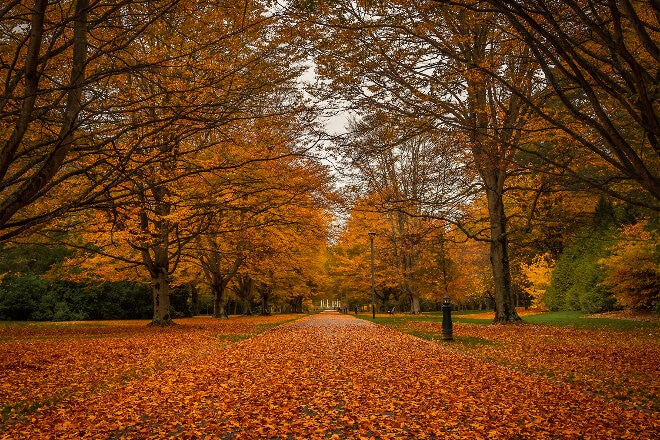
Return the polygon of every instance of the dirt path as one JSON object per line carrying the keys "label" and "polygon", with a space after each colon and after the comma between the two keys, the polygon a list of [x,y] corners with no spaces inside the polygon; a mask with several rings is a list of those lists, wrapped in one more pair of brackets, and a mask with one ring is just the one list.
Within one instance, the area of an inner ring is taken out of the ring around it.
{"label": "dirt path", "polygon": [[660,415],[616,406],[562,384],[556,384],[455,353],[438,344],[411,337],[349,316],[323,313],[278,327],[259,336],[235,344],[220,352],[81,402],[57,405],[36,414],[27,424],[17,424],[3,434],[7,438],[200,438],[244,439],[261,438],[303,439],[344,438],[626,438],[660,438]]}

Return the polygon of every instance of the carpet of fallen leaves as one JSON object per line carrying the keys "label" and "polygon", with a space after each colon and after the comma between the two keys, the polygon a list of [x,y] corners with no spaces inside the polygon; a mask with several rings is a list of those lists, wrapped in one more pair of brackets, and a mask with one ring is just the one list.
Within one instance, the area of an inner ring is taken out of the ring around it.
{"label": "carpet of fallen leaves", "polygon": [[[47,368],[46,363],[59,363],[63,369],[57,376],[77,374],[74,380],[57,379],[65,388],[78,390],[78,397],[59,400],[14,417],[0,429],[0,438],[100,438],[111,439],[131,438],[309,439],[342,438],[375,439],[400,438],[581,438],[614,438],[651,439],[660,438],[660,414],[607,399],[578,387],[464,354],[437,342],[424,340],[345,315],[323,313],[307,317],[271,329],[256,336],[229,344],[224,337],[224,348],[202,340],[219,332],[212,330],[193,332],[187,324],[173,329],[145,329],[77,338],[30,337],[3,338],[2,381],[13,381],[26,366],[8,358],[4,350],[12,345],[50,343],[39,359],[38,346],[24,348],[23,355],[36,351],[25,364]],[[135,378],[100,380],[102,387],[77,383],[134,369],[140,370]],[[96,359],[93,350],[105,351],[108,344],[126,359],[115,362],[113,350]],[[141,361],[149,362],[158,357],[165,364],[144,369]],[[22,396],[3,384],[2,396]],[[94,363],[106,365],[108,373],[98,372]],[[75,368],[63,367],[68,362],[77,363]],[[28,384],[35,387],[43,385],[35,381]],[[24,396],[34,392],[23,389]]]}
{"label": "carpet of fallen leaves", "polygon": [[2,412],[2,421],[7,421],[38,408],[63,400],[68,401],[119,386],[133,380],[148,376],[220,350],[235,340],[250,337],[272,326],[294,319],[294,315],[276,315],[267,317],[243,317],[230,320],[203,318],[178,319],[178,325],[164,328],[147,326],[148,321],[110,321],[45,325],[39,324],[12,327],[0,326],[0,408]]}
{"label": "carpet of fallen leaves", "polygon": [[[579,388],[619,402],[653,411],[660,411],[660,327],[634,331],[590,330],[540,325],[485,325],[454,323],[455,342],[448,346],[482,359],[554,380],[569,383]],[[410,322],[410,329],[423,330],[425,337],[434,334],[440,339],[442,331],[442,324],[429,322]]]}

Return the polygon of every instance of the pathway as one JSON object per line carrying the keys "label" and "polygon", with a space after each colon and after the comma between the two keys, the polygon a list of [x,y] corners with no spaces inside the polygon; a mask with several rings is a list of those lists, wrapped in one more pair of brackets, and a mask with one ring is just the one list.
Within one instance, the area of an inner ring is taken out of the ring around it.
{"label": "pathway", "polygon": [[72,407],[58,408],[36,415],[29,425],[17,425],[5,434],[11,438],[218,438],[224,439],[425,438],[660,438],[660,419],[658,415],[625,408],[579,392],[566,385],[553,383],[452,352],[440,344],[422,340],[345,315],[322,313],[280,326],[254,338],[236,343],[220,352],[91,398]]}

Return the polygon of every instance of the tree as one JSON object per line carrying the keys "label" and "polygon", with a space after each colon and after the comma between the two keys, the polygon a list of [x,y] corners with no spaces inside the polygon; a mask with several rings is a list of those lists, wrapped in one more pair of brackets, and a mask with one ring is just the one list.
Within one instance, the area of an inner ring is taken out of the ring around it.
{"label": "tree", "polygon": [[[241,194],[241,189],[230,189],[237,169],[262,161],[272,161],[295,154],[295,144],[283,152],[278,146],[269,151],[268,137],[254,146],[247,141],[276,128],[259,129],[259,125],[286,124],[299,129],[306,121],[306,107],[301,104],[294,80],[301,68],[295,65],[299,56],[286,45],[287,30],[279,27],[267,13],[263,2],[247,2],[240,5],[219,0],[206,2],[179,1],[169,10],[154,19],[126,51],[136,60],[146,60],[148,67],[138,72],[128,68],[119,78],[113,78],[114,94],[107,96],[115,105],[101,116],[108,129],[97,136],[112,140],[113,154],[106,159],[122,178],[106,190],[105,198],[94,207],[101,211],[88,211],[66,219],[66,227],[81,225],[86,242],[75,244],[97,255],[84,264],[89,266],[113,260],[119,270],[142,268],[150,280],[154,297],[154,324],[170,324],[169,284],[183,263],[192,264],[183,251],[212,224],[211,212],[224,209],[218,197],[228,188],[231,195]],[[113,278],[106,268],[98,267],[97,276]],[[256,129],[251,138],[248,129]],[[209,187],[220,182],[219,188]]]}
{"label": "tree", "polygon": [[[398,2],[359,4],[341,4],[333,2],[302,3],[302,11],[312,9],[315,13],[308,19],[313,37],[319,42],[315,47],[319,75],[325,80],[321,96],[349,101],[357,113],[377,109],[404,119],[420,132],[428,132],[430,136],[453,136],[463,144],[465,153],[463,160],[475,170],[488,206],[488,230],[471,236],[489,241],[496,300],[496,322],[514,322],[519,320],[513,304],[508,246],[509,234],[504,198],[507,191],[507,179],[520,168],[513,161],[518,145],[522,144],[527,133],[530,116],[526,101],[535,91],[537,73],[526,48],[510,40],[497,15],[486,16],[467,13],[462,9],[442,7],[424,2]],[[501,76],[524,87],[524,94],[514,94],[482,71],[486,69],[496,70]],[[456,220],[457,216],[429,212],[446,220]]]}
{"label": "tree", "polygon": [[626,307],[650,310],[657,309],[660,302],[660,255],[658,245],[660,238],[657,231],[650,226],[648,221],[641,221],[635,224],[624,227],[618,240],[611,250],[611,254],[598,262],[606,273],[603,283],[613,294],[618,304]]}
{"label": "tree", "polygon": [[233,286],[232,289],[238,297],[242,303],[242,310],[244,315],[252,315],[252,305],[255,295],[255,287],[254,280],[248,275],[240,274],[236,277],[236,281]]}
{"label": "tree", "polygon": [[328,276],[335,281],[330,284],[335,294],[343,293],[350,297],[352,305],[371,303],[371,256],[369,232],[375,232],[374,243],[375,292],[378,302],[389,308],[395,306],[401,311],[407,304],[413,314],[421,312],[421,300],[435,298],[447,291],[455,275],[451,260],[445,247],[444,223],[435,220],[418,217],[410,219],[402,218],[404,212],[383,210],[383,194],[374,193],[360,197],[351,209],[349,217],[335,244],[331,247],[328,262]]}
{"label": "tree", "polygon": [[544,299],[546,305],[551,311],[562,310],[580,310],[590,314],[613,309],[614,301],[610,293],[602,284],[605,274],[598,264],[599,260],[606,257],[609,253],[608,249],[614,242],[614,229],[611,225],[605,228],[585,228],[577,232],[575,239],[564,250],[558,260],[552,272],[550,282],[545,292]]}
{"label": "tree", "polygon": [[[89,0],[79,0],[75,2],[75,12],[63,21],[73,24],[73,36],[68,39],[57,39],[58,34],[63,33],[64,26],[58,26],[49,32],[47,20],[52,14],[55,19],[60,11],[50,10],[47,18],[48,0],[36,0],[32,10],[16,4],[3,8],[1,17],[4,27],[8,29],[10,44],[3,46],[3,59],[8,56],[7,61],[2,63],[5,85],[0,103],[0,131],[7,135],[0,151],[0,189],[3,194],[0,205],[0,227],[5,239],[24,230],[44,217],[48,218],[53,215],[52,208],[24,218],[16,218],[19,211],[39,199],[63,164],[72,149],[82,107],[82,93],[85,81],[85,70],[87,65]],[[30,129],[36,115],[41,113],[41,121],[49,112],[43,98],[55,97],[59,93],[64,93],[64,98],[55,99],[52,113],[62,112],[62,116],[47,125],[54,134],[32,139],[33,133]],[[44,83],[53,81],[57,85],[57,78],[48,79],[48,62],[53,63],[54,53],[69,52],[70,77],[68,81],[60,76],[63,87],[58,91],[56,85],[44,88]],[[51,36],[51,47],[42,48]],[[36,143],[36,154],[29,154]],[[28,16],[29,26],[24,25]]]}
{"label": "tree", "polygon": [[455,181],[462,178],[458,162],[454,160],[456,152],[451,150],[450,143],[430,136],[411,134],[406,130],[406,119],[393,121],[380,111],[365,116],[359,121],[353,122],[350,136],[340,150],[349,164],[353,184],[358,192],[370,194],[371,209],[381,213],[388,219],[389,229],[381,232],[392,247],[392,264],[397,275],[393,278],[398,281],[398,289],[410,299],[411,313],[420,313],[420,299],[419,292],[422,286],[419,279],[425,269],[422,258],[430,231],[426,227],[439,225],[423,220],[430,206],[436,213],[440,202],[446,203],[453,198],[456,204],[464,194],[453,194]]}
{"label": "tree", "polygon": [[[518,42],[527,47],[542,75],[545,86],[543,92],[534,99],[528,99],[527,86],[505,77],[497,70],[481,65],[479,69],[518,96],[553,129],[558,129],[574,140],[576,148],[596,155],[601,161],[597,169],[583,166],[584,160],[566,162],[553,150],[535,152],[540,157],[556,166],[563,166],[572,176],[624,201],[658,211],[660,207],[660,114],[658,110],[657,78],[660,73],[660,55],[658,32],[660,21],[660,6],[657,1],[639,2],[627,0],[614,2],[564,0],[560,1],[494,0],[459,2],[436,0],[475,12],[485,18],[497,13],[506,20]],[[546,105],[548,96],[557,97],[555,106]]]}
{"label": "tree", "polygon": [[549,254],[535,256],[533,260],[530,264],[523,264],[521,268],[527,284],[524,288],[526,292],[532,299],[534,305],[543,309],[545,308],[544,295],[549,283],[554,262]]}
{"label": "tree", "polygon": [[0,8],[0,25],[3,43],[0,49],[0,73],[4,79],[0,104],[0,190],[0,241],[6,241],[72,211],[104,202],[107,198],[107,189],[123,178],[117,171],[130,152],[118,158],[113,144],[125,131],[127,124],[109,129],[116,115],[131,111],[131,104],[117,99],[124,87],[116,88],[127,73],[140,74],[163,60],[152,58],[131,58],[131,51],[143,34],[178,2],[173,0],[141,2],[121,1],[117,2],[74,0],[53,3],[45,0],[36,0],[32,3],[13,1]]}
{"label": "tree", "polygon": [[[199,259],[203,271],[214,295],[214,316],[224,315],[225,290],[234,277],[239,274],[254,276],[248,269],[255,264],[264,248],[273,248],[275,240],[285,231],[291,240],[296,240],[301,230],[311,229],[323,234],[327,226],[317,221],[317,216],[328,208],[330,193],[327,172],[317,161],[300,156],[297,136],[306,129],[295,113],[287,113],[284,109],[281,115],[233,124],[231,140],[214,162],[220,162],[231,157],[232,162],[241,165],[234,168],[204,173],[204,181],[199,184],[200,199],[207,203],[203,217],[204,229],[198,236],[197,245],[191,249],[187,258],[192,260]],[[285,253],[289,243],[274,247],[273,251]],[[207,161],[213,155],[210,150],[205,156]]]}

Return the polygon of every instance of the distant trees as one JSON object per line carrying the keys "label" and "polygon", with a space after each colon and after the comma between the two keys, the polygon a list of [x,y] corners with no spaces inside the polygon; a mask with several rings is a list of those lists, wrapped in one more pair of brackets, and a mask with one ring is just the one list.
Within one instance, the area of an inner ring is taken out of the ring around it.
{"label": "distant trees", "polygon": [[[380,112],[379,125],[388,120],[399,120],[407,138],[453,139],[462,155],[447,156],[446,162],[461,163],[469,179],[454,178],[449,197],[435,199],[429,194],[420,194],[413,202],[420,209],[410,208],[410,199],[382,188],[375,192],[390,202],[388,209],[419,217],[436,218],[461,230],[467,237],[489,240],[497,323],[518,320],[513,304],[525,293],[524,278],[511,274],[548,251],[557,259],[578,228],[561,233],[571,220],[589,215],[594,190],[642,209],[635,214],[641,218],[658,211],[658,112],[656,86],[658,75],[658,6],[639,2],[538,2],[516,1],[343,3],[295,1],[293,11],[315,42],[313,50],[320,80],[316,95],[352,112],[364,125],[373,122],[373,114]],[[348,135],[344,152],[352,165],[359,166],[353,158],[375,156],[388,147],[400,149],[399,139],[380,133],[367,145]],[[595,310],[614,306],[599,293],[586,309]],[[595,258],[590,264],[598,274],[585,284],[605,292]],[[469,194],[465,204],[456,204],[453,196]],[[509,250],[512,245],[523,252],[512,257]],[[484,199],[471,190],[477,182]],[[553,229],[542,233],[540,225],[553,225]]]}
{"label": "distant trees", "polygon": [[460,164],[453,160],[462,153],[453,146],[449,140],[411,133],[406,125],[407,119],[395,119],[382,112],[376,111],[351,124],[351,134],[346,140],[340,151],[352,169],[351,180],[358,192],[357,196],[366,204],[361,209],[372,209],[373,224],[361,223],[364,228],[378,233],[379,252],[387,252],[389,261],[392,266],[388,283],[409,300],[411,313],[420,313],[420,294],[428,289],[430,280],[424,275],[433,265],[426,262],[431,248],[436,247],[438,243],[432,244],[435,237],[442,241],[442,231],[437,230],[439,222],[428,221],[428,213],[439,213],[448,209],[445,205],[451,200],[455,205],[463,202],[471,195],[455,191],[455,182],[459,179],[469,182]]}

